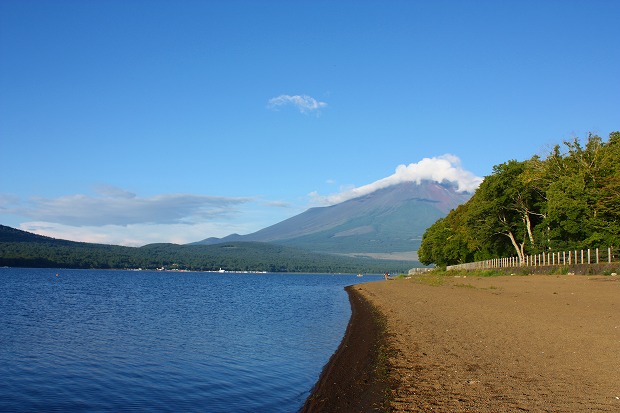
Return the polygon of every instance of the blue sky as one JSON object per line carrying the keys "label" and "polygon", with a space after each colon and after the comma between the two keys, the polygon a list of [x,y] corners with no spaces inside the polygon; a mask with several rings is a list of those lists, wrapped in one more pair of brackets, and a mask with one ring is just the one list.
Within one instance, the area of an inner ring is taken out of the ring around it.
{"label": "blue sky", "polygon": [[605,138],[620,127],[620,33],[617,29],[620,7],[619,1],[233,1],[88,1],[2,0],[0,8],[0,223],[57,238],[138,246],[153,242],[190,242],[213,236],[253,232],[304,211],[308,207],[337,202],[388,182],[422,178],[458,180],[467,189],[492,172],[493,165],[547,153],[554,144],[593,132]]}

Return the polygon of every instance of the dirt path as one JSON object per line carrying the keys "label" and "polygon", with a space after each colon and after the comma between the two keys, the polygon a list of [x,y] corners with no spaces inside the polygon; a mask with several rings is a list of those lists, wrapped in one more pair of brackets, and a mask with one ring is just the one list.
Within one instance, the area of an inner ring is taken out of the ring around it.
{"label": "dirt path", "polygon": [[396,381],[392,391],[391,411],[402,412],[620,412],[620,276],[537,276],[475,277],[444,278],[440,286],[427,285],[413,279],[371,283],[354,287],[387,317],[388,342],[397,352],[388,362],[392,379]]}

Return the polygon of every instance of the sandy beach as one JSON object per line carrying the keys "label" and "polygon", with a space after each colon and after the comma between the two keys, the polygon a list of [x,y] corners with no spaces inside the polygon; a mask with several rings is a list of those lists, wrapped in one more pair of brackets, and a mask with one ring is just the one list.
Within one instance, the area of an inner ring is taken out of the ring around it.
{"label": "sandy beach", "polygon": [[426,276],[364,284],[348,287],[353,313],[345,338],[323,373],[303,411],[322,411],[364,412],[377,411],[408,412],[620,412],[620,276],[531,275],[492,277],[441,277]]}

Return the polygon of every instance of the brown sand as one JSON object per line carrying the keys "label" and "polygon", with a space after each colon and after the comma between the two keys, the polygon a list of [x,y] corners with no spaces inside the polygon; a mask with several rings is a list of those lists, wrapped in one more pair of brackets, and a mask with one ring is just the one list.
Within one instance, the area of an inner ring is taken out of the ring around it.
{"label": "brown sand", "polygon": [[385,411],[387,406],[385,396],[389,390],[390,381],[383,369],[386,360],[384,355],[382,364],[379,359],[385,350],[385,327],[375,307],[356,290],[356,286],[346,287],[348,292],[352,310],[352,315],[343,339],[338,349],[324,369],[318,382],[300,412],[364,412]]}
{"label": "brown sand", "polygon": [[[477,412],[620,412],[620,276],[554,276],[532,275],[493,277],[444,277],[440,286],[428,285],[439,278],[427,276],[357,285],[349,289],[354,312],[345,339],[325,370],[304,411]],[[364,302],[372,304],[384,317],[386,331],[381,333],[381,318],[369,310],[365,312],[356,311],[356,306]],[[363,373],[342,369],[370,357],[371,362],[363,364]],[[348,400],[350,404],[311,404],[311,400],[332,401],[336,399]],[[366,340],[374,340],[370,351],[355,351]],[[375,337],[359,326],[355,332],[354,325],[374,325]],[[332,377],[351,375],[348,387]],[[360,399],[360,389],[366,399]],[[348,356],[343,349],[349,348]]]}

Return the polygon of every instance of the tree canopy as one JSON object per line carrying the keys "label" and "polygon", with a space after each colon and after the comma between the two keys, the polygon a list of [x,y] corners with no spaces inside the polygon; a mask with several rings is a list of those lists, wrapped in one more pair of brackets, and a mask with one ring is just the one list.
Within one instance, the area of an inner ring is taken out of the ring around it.
{"label": "tree canopy", "polygon": [[522,259],[525,255],[571,248],[586,248],[607,245],[620,245],[620,132],[612,132],[606,142],[597,135],[590,134],[584,146],[577,138],[557,146],[543,159],[537,155],[526,161],[513,160],[494,166],[492,174],[486,177],[470,200],[452,211],[444,218],[437,221],[425,232],[418,254],[422,264],[443,266],[493,258],[516,256]]}

